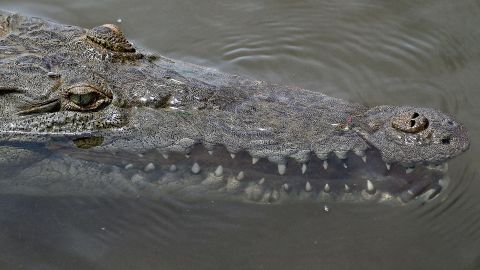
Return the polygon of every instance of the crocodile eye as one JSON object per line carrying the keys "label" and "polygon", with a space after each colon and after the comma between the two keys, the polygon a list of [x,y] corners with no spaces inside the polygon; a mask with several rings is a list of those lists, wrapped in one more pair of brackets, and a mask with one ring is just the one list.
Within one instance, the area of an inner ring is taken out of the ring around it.
{"label": "crocodile eye", "polygon": [[88,111],[97,110],[102,108],[107,105],[111,102],[112,96],[111,92],[103,90],[102,88],[98,87],[88,84],[78,84],[74,85],[67,89],[66,93],[63,98],[62,102],[62,106],[64,110],[79,111]]}
{"label": "crocodile eye", "polygon": [[86,106],[90,105],[97,100],[98,97],[96,93],[90,92],[92,93],[80,94],[71,94],[69,97],[70,100],[74,103],[79,106]]}

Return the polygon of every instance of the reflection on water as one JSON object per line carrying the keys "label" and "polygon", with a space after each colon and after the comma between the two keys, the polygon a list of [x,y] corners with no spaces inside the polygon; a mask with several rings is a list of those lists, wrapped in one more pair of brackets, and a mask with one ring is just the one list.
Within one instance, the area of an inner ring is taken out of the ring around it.
{"label": "reflection on water", "polygon": [[66,23],[89,27],[121,19],[122,28],[136,43],[169,56],[264,80],[303,87],[370,106],[384,104],[430,106],[452,114],[468,127],[473,142],[470,151],[450,163],[451,186],[436,202],[423,206],[394,207],[374,205],[330,204],[327,213],[322,205],[307,203],[277,206],[234,203],[216,201],[182,202],[175,197],[158,200],[97,197],[43,197],[0,195],[0,269],[354,269],[478,269],[480,238],[480,185],[478,179],[479,150],[474,142],[479,136],[480,95],[478,31],[480,8],[478,1],[332,1],[213,1],[191,2],[166,1],[132,5],[131,1],[87,1],[67,3],[52,0],[33,4],[20,1],[3,2],[0,7],[54,19]]}

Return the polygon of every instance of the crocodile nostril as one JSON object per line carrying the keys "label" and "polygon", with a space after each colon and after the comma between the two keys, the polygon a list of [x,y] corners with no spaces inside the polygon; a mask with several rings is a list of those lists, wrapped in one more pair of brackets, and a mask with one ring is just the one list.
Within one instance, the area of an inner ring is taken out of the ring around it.
{"label": "crocodile nostril", "polygon": [[443,144],[450,144],[451,139],[449,138],[451,137],[446,137],[442,139],[441,142]]}
{"label": "crocodile nostril", "polygon": [[392,120],[392,127],[399,131],[410,133],[417,133],[423,131],[427,129],[429,125],[429,120],[423,115],[417,112],[413,111],[414,112],[408,112],[402,113],[396,116]]}

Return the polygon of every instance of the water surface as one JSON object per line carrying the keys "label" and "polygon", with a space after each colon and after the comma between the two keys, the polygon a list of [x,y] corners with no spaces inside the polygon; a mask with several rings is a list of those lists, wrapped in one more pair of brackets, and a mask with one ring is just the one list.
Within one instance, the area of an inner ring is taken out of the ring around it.
{"label": "water surface", "polygon": [[414,204],[402,207],[372,204],[329,204],[326,212],[324,204],[304,203],[288,205],[261,205],[216,201],[183,202],[177,198],[152,199],[144,198],[49,197],[0,195],[0,269],[340,269],[480,269],[480,218],[479,149],[476,142],[480,131],[480,79],[478,75],[480,68],[480,5],[478,1],[377,1],[373,0],[311,1],[268,0],[258,1],[145,1],[139,4],[128,1],[3,1],[0,8],[53,19],[60,22],[89,28],[103,23],[119,21],[127,36],[137,44],[170,57],[216,68],[222,71],[244,75],[257,79],[298,86],[371,106],[385,104],[427,106],[452,114],[468,128],[472,143],[468,152],[449,163],[450,187],[434,202],[421,206]]}

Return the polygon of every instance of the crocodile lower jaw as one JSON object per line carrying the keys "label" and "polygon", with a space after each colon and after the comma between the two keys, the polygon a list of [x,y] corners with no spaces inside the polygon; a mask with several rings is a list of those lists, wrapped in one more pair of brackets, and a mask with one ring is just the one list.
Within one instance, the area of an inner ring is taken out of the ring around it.
{"label": "crocodile lower jaw", "polygon": [[208,150],[201,145],[197,145],[188,154],[153,150],[138,154],[122,152],[113,153],[78,149],[66,149],[62,151],[70,156],[104,166],[108,164],[114,171],[129,180],[137,188],[144,190],[158,190],[170,194],[177,194],[183,197],[204,198],[232,198],[256,202],[271,203],[290,201],[376,201],[398,203],[405,203],[417,198],[428,200],[435,198],[448,182],[446,175],[447,163],[437,166],[418,166],[414,168],[406,168],[397,164],[384,164],[376,150],[369,150],[362,157],[349,152],[345,159],[340,159],[334,154],[329,155],[325,161],[313,156],[308,163],[299,163],[290,158],[286,164],[277,164],[264,159],[253,158],[246,152],[230,153],[223,147],[219,146]]}

